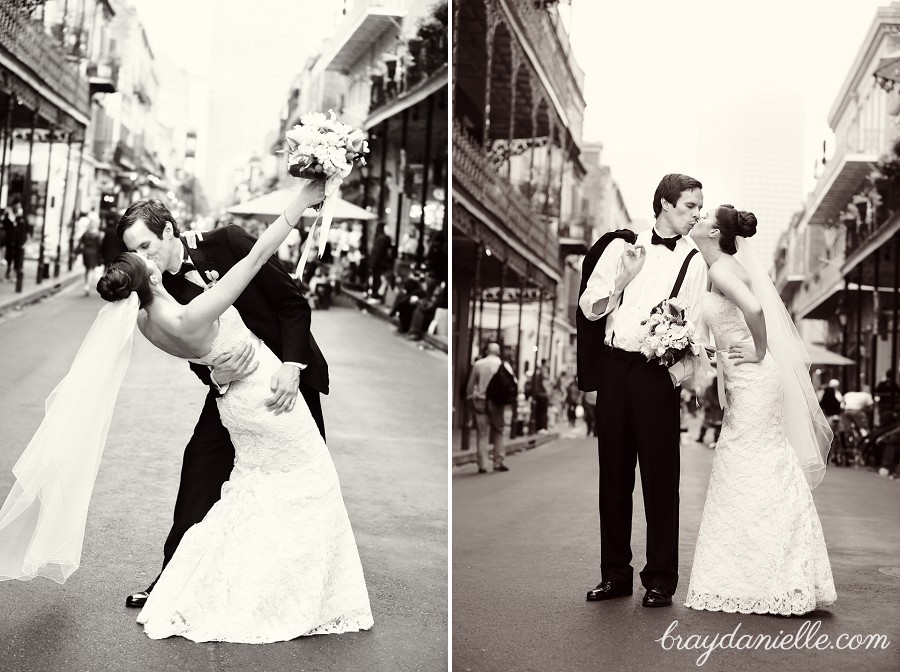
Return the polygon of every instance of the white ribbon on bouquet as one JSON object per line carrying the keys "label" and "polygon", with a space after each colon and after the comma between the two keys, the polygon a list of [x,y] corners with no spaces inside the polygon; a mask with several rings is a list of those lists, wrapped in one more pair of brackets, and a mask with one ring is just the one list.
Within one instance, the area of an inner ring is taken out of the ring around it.
{"label": "white ribbon on bouquet", "polygon": [[311,225],[304,249],[296,269],[297,277],[302,280],[302,273],[310,254],[316,225],[321,216],[322,221],[319,229],[318,258],[322,258],[328,240],[328,236],[338,198],[338,191],[343,181],[344,175],[336,174],[327,178],[325,185],[325,197],[321,211]]}

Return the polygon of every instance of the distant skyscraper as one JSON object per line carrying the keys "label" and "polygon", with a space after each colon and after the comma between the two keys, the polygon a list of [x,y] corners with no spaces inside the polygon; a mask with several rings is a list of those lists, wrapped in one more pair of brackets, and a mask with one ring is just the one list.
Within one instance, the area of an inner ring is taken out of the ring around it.
{"label": "distant skyscraper", "polygon": [[771,268],[778,238],[790,223],[792,214],[801,207],[803,199],[803,175],[808,166],[805,156],[805,111],[803,99],[793,92],[767,90],[706,97],[697,109],[701,119],[698,156],[700,169],[697,176],[704,185],[705,208],[711,208],[723,203],[730,203],[739,209],[753,211],[759,222],[754,244],[757,255],[767,269]]}

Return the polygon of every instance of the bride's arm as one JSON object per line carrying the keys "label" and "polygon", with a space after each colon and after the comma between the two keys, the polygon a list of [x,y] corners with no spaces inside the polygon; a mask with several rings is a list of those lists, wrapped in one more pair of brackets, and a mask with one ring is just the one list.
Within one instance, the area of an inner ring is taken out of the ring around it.
{"label": "bride's arm", "polygon": [[746,361],[761,361],[765,356],[767,345],[767,336],[765,319],[762,307],[748,286],[734,273],[717,265],[710,269],[710,279],[717,288],[741,310],[751,334],[753,342],[752,352],[748,352],[742,348],[740,343],[731,345],[729,356]]}
{"label": "bride's arm", "polygon": [[187,304],[181,318],[182,328],[188,332],[204,328],[213,323],[243,292],[257,273],[285,240],[295,224],[299,221],[305,209],[322,201],[324,197],[324,180],[305,180],[297,195],[281,215],[263,232],[245,257],[241,259],[211,288]]}

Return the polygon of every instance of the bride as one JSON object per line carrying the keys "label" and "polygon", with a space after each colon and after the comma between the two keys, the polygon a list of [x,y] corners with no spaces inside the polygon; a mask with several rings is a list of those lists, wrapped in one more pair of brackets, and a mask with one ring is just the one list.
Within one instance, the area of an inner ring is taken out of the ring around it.
{"label": "bride", "polygon": [[[214,641],[261,643],[289,640],[299,636],[367,630],[373,621],[359,556],[330,454],[306,405],[298,403],[290,413],[273,414],[265,411],[271,374],[282,362],[260,341],[255,372],[233,385],[216,401],[235,448],[235,466],[220,498],[203,520],[188,530],[136,620],[153,639],[178,635],[197,642]],[[323,180],[304,180],[300,191],[284,213],[263,232],[250,251],[214,285],[185,306],[180,304],[164,289],[161,271],[154,262],[131,252],[118,256],[98,284],[98,291],[110,304],[101,309],[68,374],[48,399],[46,417],[14,470],[18,480],[0,513],[0,579],[48,577],[61,583],[78,567],[88,505],[115,401],[129,360],[135,323],[152,344],[171,355],[204,365],[247,339],[257,341],[232,304],[297,224],[304,210],[324,198]]]}
{"label": "bride", "polygon": [[698,221],[691,234],[708,266],[712,290],[704,296],[703,316],[717,343],[720,395],[725,411],[696,546],[686,605],[694,609],[745,613],[804,614],[835,601],[836,595],[823,533],[811,492],[824,476],[826,458],[833,436],[817,401],[808,375],[809,359],[798,334],[770,279],[750,251],[747,239],[755,235],[757,223],[754,214],[724,204]]}

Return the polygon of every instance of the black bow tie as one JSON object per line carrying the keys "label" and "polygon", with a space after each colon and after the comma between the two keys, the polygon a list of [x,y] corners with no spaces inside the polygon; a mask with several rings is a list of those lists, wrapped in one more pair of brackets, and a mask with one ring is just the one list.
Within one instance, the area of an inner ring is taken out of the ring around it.
{"label": "black bow tie", "polygon": [[195,265],[191,261],[189,256],[185,255],[185,257],[175,275],[184,275],[189,272],[197,269]]}
{"label": "black bow tie", "polygon": [[676,236],[669,238],[664,238],[660,237],[654,229],[652,232],[651,244],[656,245],[660,244],[666,246],[670,251],[674,251],[677,243],[680,240],[681,236]]}

